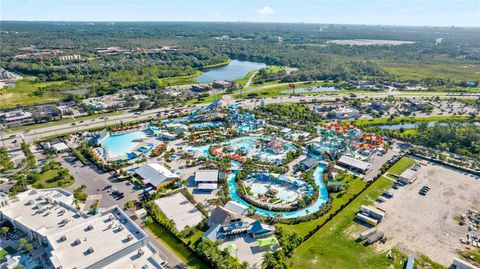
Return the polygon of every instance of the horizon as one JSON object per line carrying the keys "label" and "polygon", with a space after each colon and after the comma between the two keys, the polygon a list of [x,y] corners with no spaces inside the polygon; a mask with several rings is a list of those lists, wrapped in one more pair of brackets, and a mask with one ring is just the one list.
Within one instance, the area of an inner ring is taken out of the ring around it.
{"label": "horizon", "polygon": [[68,1],[48,0],[21,1],[17,0],[0,0],[1,8],[0,21],[55,22],[205,22],[268,23],[328,24],[351,25],[396,26],[441,27],[480,27],[480,1],[464,0],[459,1],[449,0],[438,1],[420,0],[401,1],[397,0],[381,1],[376,0],[356,1],[346,0],[336,1],[326,0],[316,1],[302,0],[298,1],[264,0],[229,1],[209,0],[202,1],[192,0],[175,1],[169,0],[152,1],[148,0],[123,0],[115,2],[111,0],[72,0]]}

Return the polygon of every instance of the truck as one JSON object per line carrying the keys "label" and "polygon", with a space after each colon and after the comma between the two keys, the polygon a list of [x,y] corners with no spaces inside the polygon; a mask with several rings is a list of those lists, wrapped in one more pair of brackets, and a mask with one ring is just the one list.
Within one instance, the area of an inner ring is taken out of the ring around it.
{"label": "truck", "polygon": [[377,208],[370,206],[368,206],[362,205],[360,211],[366,215],[380,221],[384,218],[385,214],[385,212]]}
{"label": "truck", "polygon": [[380,240],[384,237],[384,233],[382,232],[378,232],[374,234],[369,237],[368,238],[366,244],[367,242],[367,246],[368,245],[372,244]]}
{"label": "truck", "polygon": [[360,221],[364,222],[373,226],[376,226],[378,224],[378,220],[371,218],[361,213],[357,213],[356,215],[356,219]]}
{"label": "truck", "polygon": [[361,233],[360,233],[358,238],[360,241],[364,240],[370,236],[376,233],[377,229],[374,227],[372,228],[371,228]]}

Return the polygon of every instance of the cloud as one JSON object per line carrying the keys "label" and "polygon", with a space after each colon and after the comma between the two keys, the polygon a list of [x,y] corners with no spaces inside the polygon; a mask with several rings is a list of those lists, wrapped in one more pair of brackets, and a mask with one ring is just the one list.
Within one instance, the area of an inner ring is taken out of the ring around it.
{"label": "cloud", "polygon": [[266,15],[271,14],[275,12],[270,6],[264,6],[264,7],[258,10],[257,11],[258,14],[262,15]]}

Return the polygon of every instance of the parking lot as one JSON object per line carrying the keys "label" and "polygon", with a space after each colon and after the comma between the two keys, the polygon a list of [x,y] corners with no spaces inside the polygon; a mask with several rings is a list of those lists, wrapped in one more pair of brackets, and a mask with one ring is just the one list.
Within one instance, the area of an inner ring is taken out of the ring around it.
{"label": "parking lot", "polygon": [[[442,166],[421,161],[424,165],[420,165],[417,180],[396,190],[392,190],[394,197],[376,205],[387,212],[384,219],[378,226],[378,230],[384,232],[388,239],[385,244],[377,246],[383,250],[396,247],[410,254],[422,253],[428,256],[433,260],[446,266],[450,265],[456,254],[456,250],[464,248],[459,239],[466,236],[466,228],[459,225],[454,218],[464,213],[469,209],[480,209],[480,199],[479,192],[480,180],[470,175]],[[431,189],[424,195],[420,195],[419,191],[423,186],[427,186]]]}
{"label": "parking lot", "polygon": [[[96,166],[90,163],[89,165],[83,165],[79,160],[72,162],[74,158],[67,155],[62,155],[56,159],[61,162],[63,167],[67,168],[72,176],[75,178],[75,184],[66,188],[68,191],[72,191],[83,184],[87,186],[86,192],[91,198],[87,200],[87,204],[92,202],[94,200],[100,200],[99,207],[102,208],[108,208],[114,205],[118,205],[121,207],[128,201],[138,199],[138,195],[142,193],[142,189],[135,189],[134,185],[127,181],[117,181],[112,175],[101,170]],[[122,198],[112,195],[114,188],[125,195]],[[111,185],[111,188],[107,189],[104,187]]]}

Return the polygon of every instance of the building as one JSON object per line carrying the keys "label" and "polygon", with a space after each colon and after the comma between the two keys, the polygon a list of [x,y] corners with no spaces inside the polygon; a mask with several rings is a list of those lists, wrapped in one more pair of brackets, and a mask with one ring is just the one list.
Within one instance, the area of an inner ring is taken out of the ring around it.
{"label": "building", "polygon": [[317,160],[313,158],[307,158],[303,160],[299,163],[299,169],[303,171],[307,171],[317,166]]}
{"label": "building", "polygon": [[173,221],[177,231],[182,231],[189,227],[194,227],[200,223],[205,217],[195,205],[191,202],[180,192],[170,195],[166,196],[156,199],[154,202],[167,218]]}
{"label": "building", "polygon": [[408,101],[405,105],[410,108],[414,110],[422,110],[426,109],[426,108],[431,106],[431,104],[429,102],[420,100],[408,100]]}
{"label": "building", "polygon": [[370,163],[359,160],[345,155],[341,156],[337,163],[339,165],[347,168],[355,172],[359,172],[364,174],[369,171],[372,167]]}
{"label": "building", "polygon": [[274,227],[261,223],[260,221],[245,217],[234,212],[224,207],[217,206],[217,207],[213,209],[207,223],[210,228],[203,234],[203,238],[207,239],[213,242],[219,241],[222,242],[230,236],[248,235],[254,238],[264,238],[273,235]]}
{"label": "building", "polygon": [[390,107],[389,103],[377,101],[373,101],[371,104],[371,108],[374,110],[381,111],[387,111]]}
{"label": "building", "polygon": [[208,92],[206,91],[212,90],[212,86],[207,84],[203,84],[205,85],[192,85],[191,90],[194,92]]}
{"label": "building", "polygon": [[219,80],[217,80],[212,83],[212,85],[213,89],[230,90],[236,89],[239,87],[238,84],[233,81]]}
{"label": "building", "polygon": [[402,183],[407,184],[414,182],[417,178],[417,172],[414,170],[409,168],[400,174],[398,179],[402,182]]}
{"label": "building", "polygon": [[11,111],[0,114],[0,123],[4,124],[7,128],[30,124],[33,124],[34,122],[31,112],[20,110],[13,110],[15,111]]}
{"label": "building", "polygon": [[351,108],[341,108],[339,109],[335,109],[331,111],[331,112],[335,118],[340,119],[346,119],[359,117],[360,113],[358,110]]}
{"label": "building", "polygon": [[65,152],[70,151],[70,148],[65,144],[66,143],[61,142],[51,145],[51,150],[56,153],[61,153]]}
{"label": "building", "polygon": [[147,185],[150,185],[155,188],[158,189],[169,184],[173,183],[178,177],[175,173],[172,172],[164,166],[157,163],[147,163],[143,165],[143,166],[136,170],[136,176],[143,182]]}
{"label": "building", "polygon": [[244,216],[246,215],[248,211],[248,207],[237,202],[233,201],[228,201],[226,205],[224,206],[226,209],[231,211],[239,215]]}
{"label": "building", "polygon": [[81,55],[77,54],[72,54],[70,55],[63,55],[58,57],[59,60],[64,61],[68,61],[81,60]]}
{"label": "building", "polygon": [[336,102],[323,102],[323,103],[316,105],[313,106],[313,108],[317,113],[331,111],[335,109],[339,108],[345,105],[344,103]]}
{"label": "building", "polygon": [[218,185],[218,182],[219,174],[218,170],[199,170],[195,172],[195,176],[194,180],[200,190],[213,190],[217,189]]}
{"label": "building", "polygon": [[45,262],[52,268],[58,269],[65,268],[162,268],[157,260],[157,250],[149,243],[147,234],[138,227],[121,209],[115,206],[105,210],[100,214],[88,216],[77,210],[73,206],[73,194],[59,188],[40,190],[33,189],[22,193],[11,199],[9,205],[0,211],[0,220],[8,223],[14,228],[23,231],[28,237],[33,239],[35,245],[40,245],[39,251],[44,251]]}
{"label": "building", "polygon": [[37,121],[43,122],[46,121],[58,120],[62,118],[62,113],[60,110],[56,105],[42,105],[34,108],[32,111],[33,118]]}

